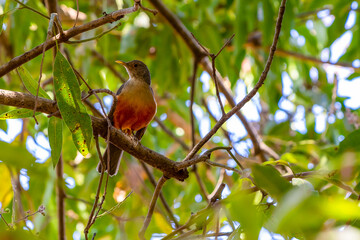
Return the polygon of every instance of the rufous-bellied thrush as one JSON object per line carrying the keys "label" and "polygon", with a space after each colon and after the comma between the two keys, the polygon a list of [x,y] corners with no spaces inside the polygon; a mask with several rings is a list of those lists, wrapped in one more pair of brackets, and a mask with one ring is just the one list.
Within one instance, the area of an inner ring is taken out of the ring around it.
{"label": "rufous-bellied thrush", "polygon": [[[135,137],[139,140],[141,139],[148,125],[155,115],[157,106],[151,86],[151,78],[149,70],[145,64],[137,59],[129,62],[117,61],[116,62],[124,66],[127,71],[130,79],[124,83],[117,91],[117,100],[116,104],[113,104],[108,116],[110,119],[114,127],[121,130],[130,137],[135,133]],[[123,150],[110,143],[107,148],[103,156],[105,167],[111,177],[117,174],[123,152]],[[110,149],[110,167],[107,167],[108,155]],[[103,164],[99,163],[97,169],[101,173],[102,165]]]}

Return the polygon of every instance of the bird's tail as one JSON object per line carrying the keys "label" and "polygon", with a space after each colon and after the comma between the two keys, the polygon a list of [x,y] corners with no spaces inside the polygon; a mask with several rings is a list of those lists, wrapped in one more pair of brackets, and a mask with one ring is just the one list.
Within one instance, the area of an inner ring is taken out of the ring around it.
{"label": "bird's tail", "polygon": [[[106,171],[109,169],[109,172],[108,172],[110,176],[113,176],[117,174],[120,164],[123,152],[124,151],[118,148],[114,145],[110,143],[106,149],[105,154],[104,152],[103,159],[106,170],[105,168],[105,172]],[[97,167],[97,171],[100,172],[102,171],[102,165],[100,161]],[[108,160],[108,155],[110,149],[110,168],[108,168],[107,164]]]}

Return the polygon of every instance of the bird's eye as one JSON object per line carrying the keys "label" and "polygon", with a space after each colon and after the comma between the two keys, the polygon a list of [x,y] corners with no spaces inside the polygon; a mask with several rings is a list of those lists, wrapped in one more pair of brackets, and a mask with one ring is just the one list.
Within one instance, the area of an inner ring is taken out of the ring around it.
{"label": "bird's eye", "polygon": [[139,64],[134,64],[134,67],[137,67],[138,65]]}

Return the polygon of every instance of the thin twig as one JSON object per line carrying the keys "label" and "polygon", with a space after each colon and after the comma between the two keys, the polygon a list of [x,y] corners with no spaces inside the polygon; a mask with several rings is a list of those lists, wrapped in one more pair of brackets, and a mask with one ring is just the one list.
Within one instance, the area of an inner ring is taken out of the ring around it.
{"label": "thin twig", "polygon": [[70,40],[66,41],[66,43],[71,44],[75,44],[82,43],[94,40],[99,39],[106,34],[117,28],[117,27],[121,25],[121,22],[118,23],[118,24],[111,28],[93,37],[85,39],[72,41]]}
{"label": "thin twig", "polygon": [[[195,240],[204,239],[211,239],[212,237],[219,236],[217,237],[226,236],[230,236],[232,232],[218,232],[220,233],[215,234],[217,233],[211,233],[203,235],[196,235],[183,238],[181,239],[184,240],[188,240],[197,239]],[[229,237],[228,239],[230,239]],[[174,238],[173,240],[175,240]]]}
{"label": "thin twig", "polygon": [[246,169],[242,166],[242,165],[237,159],[231,151],[232,150],[227,150],[228,153],[237,164],[241,169],[242,170]]}
{"label": "thin twig", "polygon": [[210,54],[210,56],[212,59],[212,76],[215,82],[216,92],[217,97],[220,105],[221,110],[223,115],[225,115],[225,112],[224,107],[221,100],[219,90],[219,81],[216,74],[215,61],[217,57],[222,51],[231,41],[234,38],[235,34],[233,34],[226,42],[218,52],[216,55],[212,54]]}
{"label": "thin twig", "polygon": [[197,231],[199,229],[194,229],[192,230],[191,230],[180,235],[179,236],[179,237],[172,239],[175,240],[181,240],[191,235]]}
{"label": "thin twig", "polygon": [[119,208],[125,201],[126,200],[130,197],[133,192],[132,190],[124,199],[113,207],[108,210],[106,210],[102,208],[100,209],[105,212],[95,217],[98,218],[103,217],[105,215],[110,214],[115,210]]}
{"label": "thin twig", "polygon": [[[83,100],[87,99],[89,97],[93,94],[98,93],[106,93],[110,95],[115,99],[117,98],[116,94],[110,90],[108,89],[91,89],[90,91],[89,89],[88,95],[81,100]],[[90,89],[90,86],[89,87]]]}
{"label": "thin twig", "polygon": [[223,115],[219,121],[204,138],[202,138],[186,157],[183,161],[187,161],[193,157],[202,147],[217,131],[226,121],[243,107],[246,103],[252,99],[264,83],[271,66],[272,61],[275,53],[277,44],[281,29],[282,20],[285,12],[285,8],[286,0],[282,0],[279,10],[278,18],[276,24],[275,33],[272,45],[270,51],[264,70],[260,76],[259,80],[251,91],[230,111],[227,114]]}
{"label": "thin twig", "polygon": [[194,173],[200,189],[200,192],[202,196],[206,201],[207,202],[209,202],[209,195],[206,189],[206,187],[201,178],[198,171],[197,170],[197,165],[193,165],[193,169],[192,169]]}
{"label": "thin twig", "polygon": [[73,27],[75,27],[77,23],[79,14],[79,1],[77,0],[76,1],[77,12]]}
{"label": "thin twig", "polygon": [[39,92],[40,84],[42,77],[42,72],[44,60],[45,54],[46,49],[47,45],[49,39],[52,34],[53,24],[54,24],[54,20],[57,14],[55,13],[51,13],[51,15],[47,32],[47,35],[45,43],[43,44],[42,53],[42,57],[40,67],[40,71],[39,75],[37,91],[35,101],[33,115],[34,121],[35,119],[36,124],[38,124],[38,122],[36,118],[36,113],[38,96]]}
{"label": "thin twig", "polygon": [[216,59],[222,51],[231,41],[234,38],[235,34],[232,35],[225,43],[217,53],[217,54],[210,53],[196,38],[191,32],[191,34],[192,36],[199,45],[207,54],[207,55],[211,57],[212,61],[212,77],[215,83],[216,93],[219,103],[223,116],[225,113],[224,107],[221,100],[219,90],[219,85],[218,81],[219,81],[216,74],[215,61]]}
{"label": "thin twig", "polygon": [[144,10],[145,11],[147,11],[153,14],[154,16],[157,15],[158,11],[155,9],[150,9],[146,7],[145,7],[142,5],[140,0],[135,0],[135,2],[137,2],[139,4],[140,8]]}
{"label": "thin twig", "polygon": [[57,201],[58,221],[58,230],[59,228],[58,235],[60,240],[64,240],[66,239],[65,220],[65,196],[63,186],[64,181],[63,176],[64,172],[63,171],[63,159],[61,154],[58,162],[56,166],[57,186]]}
{"label": "thin twig", "polygon": [[233,171],[241,175],[244,174],[241,171],[233,167],[230,167],[226,165],[214,162],[212,162],[208,160],[209,161],[205,161],[205,163],[209,165],[223,168],[228,170]]}
{"label": "thin twig", "polygon": [[[103,203],[104,203],[107,192],[108,180],[109,180],[110,164],[110,150],[109,148],[109,152],[107,155],[107,173],[106,180],[104,188],[104,193],[103,191],[102,199],[98,207],[98,209],[93,219],[92,224],[94,224],[99,213],[102,208]],[[104,172],[106,168],[105,168],[104,164],[104,160],[102,157],[100,150],[98,140],[96,144],[97,145],[96,147],[99,157],[100,162],[101,160],[102,165],[101,172]],[[109,144],[110,135],[110,131],[111,123],[105,112],[108,125],[108,135],[107,133],[106,143]]]}
{"label": "thin twig", "polygon": [[141,239],[145,239],[144,236],[144,235],[149,224],[151,220],[155,207],[156,202],[159,195],[163,186],[168,179],[167,177],[163,176],[159,179],[159,180],[155,189],[154,192],[153,196],[151,200],[147,215],[145,219],[144,223],[139,233],[139,238]]}
{"label": "thin twig", "polygon": [[[103,215],[107,215],[107,214],[114,218],[117,221],[127,221],[130,219],[126,219],[119,216],[117,216],[114,214],[113,213],[114,210],[120,207],[125,200],[132,194],[132,190],[125,198],[123,201],[117,204],[113,207],[108,210],[103,208],[100,210],[104,212],[96,217],[99,218],[103,216]],[[66,194],[65,198],[70,200],[77,201],[93,206],[93,203],[84,199],[79,198]]]}
{"label": "thin twig", "polygon": [[[93,217],[95,213],[95,211],[98,205],[99,197],[100,192],[103,179],[104,171],[105,173],[105,168],[102,168],[101,172],[100,173],[100,177],[99,181],[95,198],[93,206],[89,216],[88,222],[84,230],[85,238],[87,240],[88,238],[88,234],[89,230],[93,223]],[[98,140],[98,136],[96,135],[94,135],[95,142],[96,144],[96,148],[100,159],[102,159],[102,155],[101,154],[99,145]],[[102,160],[101,162],[103,162]]]}
{"label": "thin twig", "polygon": [[195,57],[193,65],[193,73],[191,79],[191,83],[190,102],[190,111],[191,129],[191,133],[192,147],[196,146],[195,145],[195,126],[193,108],[194,100],[196,81],[196,74],[198,66],[198,59]]}
{"label": "thin twig", "polygon": [[219,146],[220,147],[215,147],[206,151],[199,156],[194,158],[190,160],[179,162],[177,165],[178,169],[186,168],[200,162],[204,162],[210,159],[211,153],[217,150],[224,150],[231,149],[231,147],[227,147]]}
{"label": "thin twig", "polygon": [[[36,211],[32,213],[31,213],[28,211],[26,216],[25,216],[21,218],[16,220],[13,224],[16,224],[22,221],[26,220],[30,217],[35,215],[39,213],[43,215],[44,217],[45,215],[45,207],[42,205],[40,205],[37,211]],[[5,221],[6,225],[7,225],[12,229],[12,224],[8,225],[8,223],[6,222],[4,218],[2,219]],[[0,213],[0,214],[2,218],[2,213]]]}
{"label": "thin twig", "polygon": [[10,231],[12,228],[7,222],[3,216],[3,213],[0,214],[0,215],[2,219],[7,226]]}
{"label": "thin twig", "polygon": [[49,17],[33,8],[29,6],[28,6],[20,1],[18,0],[13,0],[16,2],[24,8],[28,9],[36,13],[45,18],[50,19]]}

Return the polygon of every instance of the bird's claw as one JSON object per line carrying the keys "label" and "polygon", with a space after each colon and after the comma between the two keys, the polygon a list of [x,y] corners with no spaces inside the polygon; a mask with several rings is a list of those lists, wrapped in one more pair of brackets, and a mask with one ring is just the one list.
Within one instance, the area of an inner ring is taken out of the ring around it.
{"label": "bird's claw", "polygon": [[141,142],[140,141],[134,134],[130,129],[124,129],[123,131],[125,135],[127,135],[130,139],[132,141],[137,145]]}

